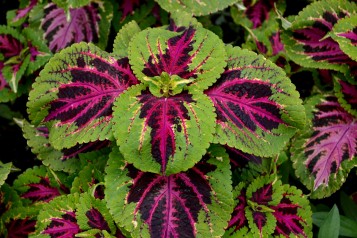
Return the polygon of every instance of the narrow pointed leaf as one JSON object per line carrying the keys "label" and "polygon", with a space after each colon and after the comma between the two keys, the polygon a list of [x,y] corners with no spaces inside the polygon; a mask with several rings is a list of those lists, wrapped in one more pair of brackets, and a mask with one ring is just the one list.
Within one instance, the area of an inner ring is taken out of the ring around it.
{"label": "narrow pointed leaf", "polygon": [[355,61],[357,61],[357,15],[352,15],[350,16],[340,20],[334,25],[332,38],[339,43],[339,45],[342,51]]}
{"label": "narrow pointed leaf", "polygon": [[231,5],[237,1],[235,0],[222,0],[218,1],[200,0],[176,0],[170,1],[160,0],[156,0],[162,8],[169,12],[184,11],[191,13],[196,16],[206,15],[222,10],[230,5]]}
{"label": "narrow pointed leaf", "polygon": [[333,206],[333,207],[326,218],[326,219],[320,228],[318,235],[318,238],[329,237],[333,238],[337,238],[339,234],[340,226],[340,220],[339,211],[336,205]]}
{"label": "narrow pointed leaf", "polygon": [[356,151],[357,125],[356,118],[344,110],[338,102],[336,97],[332,96],[320,97],[316,96],[309,101],[306,106],[307,110],[308,118],[312,120],[312,125],[307,126],[303,133],[298,135],[292,146],[292,160],[296,169],[295,172],[300,179],[309,189],[313,191],[312,197],[322,197],[331,195],[334,192],[343,184],[351,168],[355,166]]}
{"label": "narrow pointed leaf", "polygon": [[34,90],[30,92],[30,98],[28,104],[28,110],[33,123],[37,125],[42,122],[51,122],[51,127],[49,135],[51,145],[57,149],[68,148],[77,144],[81,144],[93,141],[111,139],[111,129],[112,107],[113,101],[124,91],[130,86],[137,83],[137,80],[132,73],[128,64],[128,60],[125,58],[117,60],[107,54],[91,44],[80,43],[70,47],[53,57],[40,74],[33,86]]}
{"label": "narrow pointed leaf", "polygon": [[184,79],[189,79],[194,80],[192,84],[201,89],[204,89],[211,85],[219,76],[226,64],[225,60],[226,56],[223,43],[215,34],[201,27],[197,28],[191,26],[180,28],[180,32],[175,32],[163,29],[151,29],[145,30],[137,34],[129,44],[129,59],[135,74],[141,82],[146,82],[145,77],[151,78],[157,76],[161,76],[164,71],[170,76],[176,75]]}
{"label": "narrow pointed leaf", "polygon": [[180,94],[175,95],[167,98],[163,97],[159,98],[154,96],[142,85],[136,87],[132,87],[126,92],[116,101],[114,109],[115,136],[121,151],[128,162],[133,163],[135,167],[144,171],[166,174],[167,175],[187,170],[200,160],[208,147],[212,139],[215,125],[215,117],[212,104],[206,96],[196,91],[184,91]]}
{"label": "narrow pointed leaf", "polygon": [[305,67],[311,67],[323,69],[331,69],[343,72],[347,72],[349,66],[355,68],[356,64],[351,58],[342,51],[338,42],[336,42],[332,36],[334,25],[341,19],[354,15],[357,11],[357,5],[350,1],[345,0],[341,1],[335,0],[330,1],[324,0],[325,1],[314,2],[300,12],[293,23],[291,28],[284,35],[283,40],[289,57],[297,63]]}
{"label": "narrow pointed leaf", "polygon": [[24,22],[28,16],[31,10],[37,5],[38,1],[39,0],[29,0],[27,5],[21,8],[15,10],[11,10],[7,12],[7,19],[8,25],[15,26],[19,26],[24,23]]}
{"label": "narrow pointed leaf", "polygon": [[214,141],[223,144],[227,144],[244,152],[266,157],[275,154],[283,148],[285,144],[295,132],[297,128],[301,128],[304,124],[305,118],[304,109],[299,98],[299,94],[280,68],[264,58],[246,50],[242,50],[238,48],[227,47],[228,55],[228,64],[224,72],[214,85],[204,92],[213,102],[216,109],[217,117],[217,128]]}
{"label": "narrow pointed leaf", "polygon": [[106,188],[106,200],[111,213],[118,224],[128,230],[134,237],[139,236],[146,237],[150,235],[154,237],[194,237],[198,235],[202,237],[213,237],[222,235],[232,209],[232,200],[229,164],[229,160],[223,149],[218,147],[209,150],[209,154],[205,155],[203,160],[187,171],[167,176],[140,171],[129,164],[125,165],[122,157],[116,150],[112,153],[108,162],[107,175],[105,179]]}
{"label": "narrow pointed leaf", "polygon": [[10,172],[12,167],[12,163],[11,162],[7,163],[5,163],[5,164],[0,161],[0,188],[3,185],[8,176]]}

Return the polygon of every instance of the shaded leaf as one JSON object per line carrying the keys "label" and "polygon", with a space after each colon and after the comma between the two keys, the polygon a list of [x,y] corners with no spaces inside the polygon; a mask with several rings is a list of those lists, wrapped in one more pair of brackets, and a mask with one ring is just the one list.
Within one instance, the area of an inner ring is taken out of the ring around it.
{"label": "shaded leaf", "polygon": [[350,16],[340,20],[334,25],[333,30],[332,38],[339,43],[339,45],[342,51],[346,54],[352,59],[356,61],[357,61],[357,15],[352,15]]}
{"label": "shaded leaf", "polygon": [[335,81],[334,88],[335,94],[338,98],[338,101],[343,108],[349,113],[356,117],[357,117],[357,83],[352,79],[350,83],[344,76],[340,75],[336,75],[335,77]]}
{"label": "shaded leaf", "polygon": [[318,234],[318,238],[322,238],[327,237],[336,238],[339,236],[340,224],[340,220],[339,211],[336,205],[334,205],[325,220],[321,226]]}
{"label": "shaded leaf", "polygon": [[339,1],[335,0],[331,1],[324,0],[324,1],[315,2],[309,5],[301,11],[292,24],[291,28],[283,36],[283,40],[289,57],[297,63],[305,67],[311,67],[323,69],[331,69],[346,72],[349,70],[349,66],[355,69],[356,63],[352,59],[341,50],[339,44],[331,37],[334,25],[341,19],[356,14],[357,10],[357,6],[355,3],[348,1]]}
{"label": "shaded leaf", "polygon": [[138,25],[135,21],[131,21],[122,27],[115,38],[113,46],[113,54],[117,55],[120,57],[127,57],[128,55],[128,50],[129,44],[132,39],[134,35],[141,31],[140,27]]}
{"label": "shaded leaf", "polygon": [[312,197],[320,197],[329,196],[339,188],[345,180],[349,171],[355,164],[354,159],[357,154],[356,148],[357,126],[356,119],[342,108],[334,96],[327,96],[323,97],[315,96],[307,102],[306,106],[308,118],[312,120],[312,124],[307,126],[303,133],[299,134],[295,141],[292,144],[292,159],[296,174],[300,179],[309,189],[313,191]]}
{"label": "shaded leaf", "polygon": [[43,122],[51,122],[49,137],[51,145],[57,149],[68,148],[77,144],[81,144],[93,141],[111,139],[111,129],[112,107],[113,101],[124,91],[132,85],[137,83],[137,80],[132,73],[126,57],[118,60],[93,45],[84,43],[80,43],[71,46],[53,57],[40,74],[33,86],[34,90],[30,92],[28,108],[32,122],[36,125]]}
{"label": "shaded leaf", "polygon": [[65,180],[66,174],[58,172],[55,178],[51,172],[50,174],[44,166],[36,167],[27,170],[22,174],[18,176],[14,182],[13,186],[18,192],[21,197],[27,200],[33,204],[36,203],[46,203],[50,201],[61,194],[69,192]]}
{"label": "shaded leaf", "polygon": [[297,128],[301,128],[304,124],[305,118],[303,106],[298,94],[294,87],[280,68],[264,58],[246,50],[242,50],[238,48],[227,47],[228,56],[228,64],[224,72],[215,84],[204,92],[213,102],[216,109],[217,117],[217,127],[214,142],[225,144],[243,151],[243,152],[267,157],[275,154],[282,149],[287,141],[295,132]]}
{"label": "shaded leaf", "polygon": [[71,45],[82,41],[98,43],[101,39],[104,48],[104,46],[108,32],[108,25],[102,26],[101,21],[108,23],[108,19],[110,21],[111,17],[107,17],[112,14],[110,11],[111,7],[109,3],[100,2],[100,4],[93,2],[87,5],[77,8],[73,8],[69,9],[69,17],[68,19],[65,10],[59,7],[54,3],[47,4],[44,8],[44,16],[41,22],[41,28],[44,32],[44,39],[46,40],[49,47],[52,52],[56,52]]}
{"label": "shaded leaf", "polygon": [[7,163],[5,163],[5,164],[0,161],[0,188],[3,185],[9,174],[11,172],[12,164],[11,162]]}
{"label": "shaded leaf", "polygon": [[211,148],[206,156],[192,168],[187,171],[167,176],[140,171],[129,164],[125,165],[122,157],[117,150],[113,151],[108,162],[107,175],[105,179],[106,188],[106,200],[111,213],[118,224],[128,230],[133,236],[172,237],[194,237],[197,233],[201,236],[218,236],[222,235],[232,209],[231,190],[229,159],[222,148],[216,146]]}

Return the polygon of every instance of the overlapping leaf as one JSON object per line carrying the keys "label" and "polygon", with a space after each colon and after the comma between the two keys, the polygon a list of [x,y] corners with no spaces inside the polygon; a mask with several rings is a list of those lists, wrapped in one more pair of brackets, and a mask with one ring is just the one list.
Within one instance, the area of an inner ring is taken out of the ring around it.
{"label": "overlapping leaf", "polygon": [[254,154],[260,156],[270,156],[279,152],[284,146],[287,141],[295,132],[296,128],[300,128],[304,125],[305,117],[304,109],[298,95],[293,86],[280,68],[264,58],[248,51],[237,48],[227,47],[228,56],[228,64],[224,72],[214,85],[204,92],[213,102],[216,109],[217,119],[217,128],[214,141],[223,144],[227,144],[244,152]]}
{"label": "overlapping leaf", "polygon": [[295,171],[297,175],[308,188],[313,191],[312,197],[320,197],[329,196],[339,188],[346,178],[349,171],[356,163],[355,161],[357,153],[356,149],[357,127],[356,118],[344,110],[338,102],[336,97],[332,96],[327,96],[323,98],[316,96],[307,103],[307,108],[308,118],[312,119],[312,124],[306,128],[304,133],[298,136],[293,144],[292,151],[292,159],[294,163]]}
{"label": "overlapping leaf", "polygon": [[[357,83],[350,83],[346,78],[341,75],[336,75],[335,80],[334,91],[335,89],[335,94],[338,98],[338,100],[341,105],[347,112],[351,114],[355,117],[357,117]],[[349,81],[353,82],[353,79]]]}
{"label": "overlapping leaf", "polygon": [[29,237],[35,230],[35,226],[37,221],[37,217],[39,210],[37,207],[27,207],[17,206],[12,208],[9,212],[5,213],[0,219],[4,222],[6,229],[5,233],[6,232],[4,237],[10,238],[25,237]]}
{"label": "overlapping leaf", "polygon": [[324,69],[332,69],[344,72],[348,72],[348,66],[355,68],[356,64],[351,58],[342,51],[339,44],[331,37],[334,25],[341,19],[354,15],[357,11],[357,6],[355,3],[348,1],[339,1],[335,0],[331,1],[324,0],[324,1],[315,2],[311,4],[298,14],[289,31],[287,31],[283,38],[289,57],[297,63],[305,67],[314,67]]}
{"label": "overlapping leaf", "polygon": [[212,104],[206,96],[196,91],[192,92],[186,91],[176,95],[168,97],[155,97],[142,85],[130,89],[126,92],[116,101],[114,109],[115,136],[121,151],[128,162],[133,163],[135,167],[144,171],[166,174],[171,174],[186,170],[199,161],[211,142],[215,126],[215,117]]}
{"label": "overlapping leaf", "polygon": [[80,43],[70,47],[53,57],[43,70],[33,86],[34,90],[30,92],[30,98],[28,104],[30,117],[35,126],[44,122],[50,122],[52,126],[49,133],[50,142],[56,149],[68,148],[76,145],[98,140],[111,139],[111,129],[112,107],[113,101],[124,91],[132,85],[138,83],[131,71],[127,58],[117,59],[113,58],[109,54],[90,44]]}
{"label": "overlapping leaf", "polygon": [[38,216],[38,221],[36,225],[36,229],[35,234],[41,237],[60,237],[58,238],[72,237],[80,232],[81,230],[78,224],[76,212],[76,207],[79,202],[79,194],[72,194],[65,196],[61,196],[55,199],[49,203],[44,205]]}
{"label": "overlapping leaf", "polygon": [[96,199],[88,194],[82,194],[78,203],[77,206],[76,212],[79,226],[82,231],[89,231],[95,229],[97,230],[97,233],[93,235],[97,236],[101,234],[101,232],[105,231],[109,233],[114,235],[116,231],[116,227],[113,220],[112,216],[111,216],[104,200],[100,200]]}
{"label": "overlapping leaf", "polygon": [[190,13],[191,13],[196,16],[206,15],[222,10],[230,5],[231,5],[237,1],[235,0],[223,0],[219,1],[199,0],[176,0],[170,1],[160,0],[156,0],[162,8],[169,12],[184,11]]}
{"label": "overlapping leaf", "polygon": [[[18,32],[14,29],[6,26],[0,26],[0,50],[1,74],[4,79],[14,93],[17,93],[18,84],[26,69],[28,65],[30,59],[30,55],[23,53],[27,47],[24,37]],[[6,86],[5,82],[1,83]]]}
{"label": "overlapping leaf", "polygon": [[66,174],[58,172],[55,176],[47,170],[43,165],[39,167],[35,167],[27,170],[16,179],[13,186],[24,200],[24,203],[46,203],[59,196],[62,194],[70,192],[69,191],[67,182],[65,178]]}
{"label": "overlapping leaf", "polygon": [[75,43],[78,43],[82,41],[98,43],[101,47],[105,46],[107,37],[109,24],[112,16],[112,8],[109,2],[93,2],[88,5],[77,8],[69,9],[69,17],[68,19],[65,10],[59,7],[54,3],[50,3],[44,7],[44,16],[41,22],[41,27],[44,31],[44,39],[46,40],[49,47],[52,52],[56,52]]}
{"label": "overlapping leaf", "polygon": [[215,81],[223,71],[225,64],[226,54],[224,48],[223,42],[213,33],[201,27],[196,27],[190,26],[188,27],[182,27],[178,29],[180,31],[174,31],[162,29],[149,29],[136,34],[129,45],[129,55],[130,63],[135,74],[141,82],[148,83],[156,77],[160,77],[165,71],[171,78],[174,74],[182,79],[191,80],[185,84],[192,84],[201,89],[205,89]]}
{"label": "overlapping leaf", "polygon": [[310,237],[312,228],[311,213],[308,200],[297,188],[286,185],[282,185],[280,180],[275,180],[272,176],[258,177],[248,185],[243,182],[238,185],[234,191],[234,196],[236,199],[236,205],[227,229],[226,236],[230,235],[235,237],[254,234],[258,237],[263,237],[271,235],[275,237]]}
{"label": "overlapping leaf", "polygon": [[111,213],[118,224],[128,230],[132,236],[151,237],[193,237],[197,235],[210,237],[222,235],[232,208],[232,200],[229,164],[229,158],[219,146],[209,150],[208,154],[197,164],[186,172],[166,176],[138,170],[129,164],[125,165],[122,157],[117,151],[113,151],[108,162],[107,175],[105,179],[106,189],[106,200]]}
{"label": "overlapping leaf", "polygon": [[[32,9],[37,5],[38,1],[39,0],[29,0],[28,2],[27,0],[27,5],[21,8],[14,10],[8,11],[7,14],[7,20],[9,25],[18,26],[24,23],[24,22],[26,18],[29,14]],[[20,7],[21,7],[21,3],[20,2]],[[25,1],[21,1],[22,3]]]}
{"label": "overlapping leaf", "polygon": [[350,16],[340,20],[334,25],[332,38],[339,43],[339,45],[342,51],[346,54],[352,59],[356,61],[357,61],[357,15],[352,15]]}

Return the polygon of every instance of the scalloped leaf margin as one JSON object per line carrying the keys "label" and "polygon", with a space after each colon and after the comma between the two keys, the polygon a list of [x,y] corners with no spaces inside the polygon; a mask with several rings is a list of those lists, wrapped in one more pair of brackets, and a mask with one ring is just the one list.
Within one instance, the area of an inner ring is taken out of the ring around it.
{"label": "scalloped leaf margin", "polygon": [[231,190],[229,159],[221,147],[211,148],[201,162],[186,172],[165,176],[137,170],[130,164],[124,164],[123,158],[117,150],[113,150],[108,163],[105,180],[106,188],[106,200],[111,213],[118,224],[130,232],[134,236],[151,237],[193,237],[197,234],[204,236],[219,236],[223,234],[223,229],[226,225],[233,205]]}

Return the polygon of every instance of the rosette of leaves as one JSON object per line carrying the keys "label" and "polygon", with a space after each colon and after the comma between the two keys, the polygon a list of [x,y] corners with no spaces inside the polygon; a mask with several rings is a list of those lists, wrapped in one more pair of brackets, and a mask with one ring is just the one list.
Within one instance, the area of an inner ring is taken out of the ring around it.
{"label": "rosette of leaves", "polygon": [[351,73],[356,76],[356,69],[357,65],[356,61],[355,36],[354,30],[356,26],[355,21],[355,16],[357,12],[357,4],[351,1],[325,0],[312,3],[302,10],[292,23],[291,28],[283,33],[283,40],[289,57],[298,64],[302,66],[311,68],[328,69],[339,71],[345,73]]}
{"label": "rosette of leaves", "polygon": [[296,187],[288,185],[282,185],[281,181],[277,179],[274,175],[258,177],[251,181],[242,182],[234,189],[235,207],[224,237],[312,237],[312,214],[307,197],[302,194]]}
{"label": "rosette of leaves", "polygon": [[[270,156],[278,153],[289,139],[305,122],[304,112],[299,96],[294,87],[281,69],[263,57],[237,47],[225,46],[219,38],[211,32],[203,28],[197,23],[178,26],[173,21],[170,26],[141,31],[134,22],[120,32],[115,41],[114,52],[109,54],[90,44],[82,43],[69,47],[53,57],[37,79],[30,94],[28,105],[30,117],[34,126],[45,125],[49,128],[49,142],[56,149],[70,148],[74,145],[115,138],[125,159],[139,169],[156,173],[171,174],[189,169],[202,158],[211,143],[227,144],[244,152],[262,156]],[[127,46],[128,50],[122,50]]]}
{"label": "rosette of leaves", "polygon": [[[306,107],[307,117],[309,121],[305,129],[297,135],[291,148],[292,158],[296,174],[307,188],[311,190],[313,198],[320,198],[329,196],[340,188],[346,179],[349,172],[352,168],[356,166],[356,159],[357,153],[356,149],[357,135],[357,128],[356,117],[345,110],[334,95],[326,95],[322,96],[314,96],[306,102]],[[356,94],[348,94],[355,90],[356,85],[350,85],[345,82],[338,81],[340,85],[343,89],[339,95],[345,95],[344,100],[352,101],[356,99]]]}

